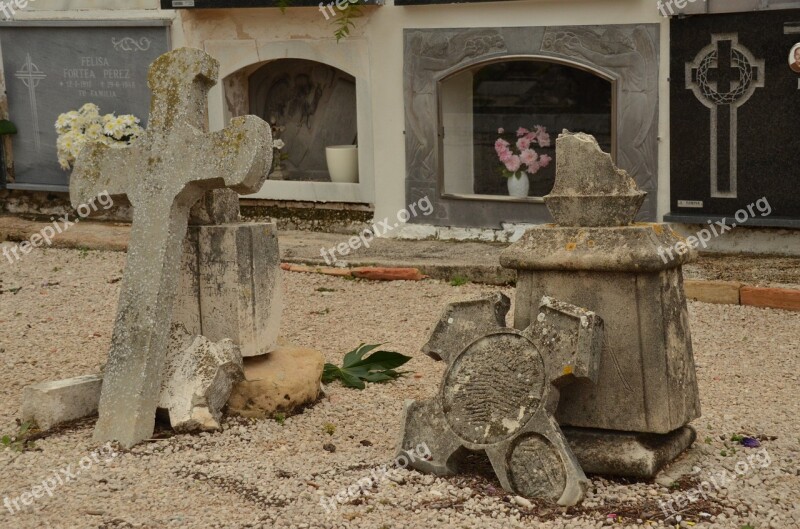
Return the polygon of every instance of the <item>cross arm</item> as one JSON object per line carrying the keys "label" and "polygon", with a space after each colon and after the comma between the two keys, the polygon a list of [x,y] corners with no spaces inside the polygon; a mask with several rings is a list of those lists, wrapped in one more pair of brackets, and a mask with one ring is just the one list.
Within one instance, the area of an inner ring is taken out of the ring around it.
{"label": "cross arm", "polygon": [[129,180],[131,175],[136,173],[135,165],[137,158],[133,147],[115,148],[98,142],[94,142],[86,145],[79,155],[70,179],[70,197],[72,206],[76,208],[82,204],[86,204],[96,197],[103,193],[113,196],[127,195],[129,188]]}
{"label": "cross arm", "polygon": [[228,127],[220,131],[208,134],[205,146],[194,160],[196,169],[195,174],[206,174],[206,179],[222,178],[226,186],[241,194],[249,194],[257,192],[263,186],[272,163],[273,144],[270,125],[262,119],[252,115],[234,118]]}

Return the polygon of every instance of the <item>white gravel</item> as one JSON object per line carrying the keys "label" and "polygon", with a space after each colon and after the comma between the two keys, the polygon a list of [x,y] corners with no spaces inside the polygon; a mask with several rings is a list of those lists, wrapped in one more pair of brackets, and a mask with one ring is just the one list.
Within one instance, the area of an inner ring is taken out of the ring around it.
{"label": "white gravel", "polygon": [[[224,432],[187,437],[185,434],[144,444],[105,461],[83,460],[87,468],[13,516],[3,505],[66,468],[74,474],[82,460],[98,447],[91,441],[91,420],[37,441],[35,449],[21,453],[0,449],[0,528],[279,528],[333,527],[394,528],[453,527],[454,528],[664,526],[657,502],[683,493],[655,484],[593,478],[589,497],[580,510],[529,502],[505,495],[494,480],[469,475],[443,479],[399,469],[392,479],[380,481],[367,496],[357,495],[328,515],[319,503],[393,461],[404,399],[426,398],[437,390],[443,366],[418,352],[445,303],[477,296],[497,289],[477,285],[454,287],[439,281],[379,283],[286,272],[287,306],[282,333],[290,342],[323,350],[328,360],[339,362],[344,353],[360,343],[386,343],[389,348],[415,357],[406,367],[415,374],[388,385],[372,385],[363,391],[328,386],[328,397],[283,424],[227,420]],[[687,510],[681,522],[684,527],[755,528],[800,528],[800,313],[693,302],[690,309],[704,416],[693,424],[699,430],[688,466],[697,465],[698,476],[680,482],[682,491],[727,469],[732,479],[706,501]],[[106,359],[125,254],[76,250],[36,250],[14,266],[0,261],[0,434],[14,434],[23,386],[43,381],[97,372]],[[762,469],[759,449],[734,448],[732,434],[762,435],[770,463]],[[737,461],[754,462],[741,477],[735,474]],[[335,452],[325,451],[323,444],[335,444]],[[326,434],[325,424],[335,426],[333,435]]]}

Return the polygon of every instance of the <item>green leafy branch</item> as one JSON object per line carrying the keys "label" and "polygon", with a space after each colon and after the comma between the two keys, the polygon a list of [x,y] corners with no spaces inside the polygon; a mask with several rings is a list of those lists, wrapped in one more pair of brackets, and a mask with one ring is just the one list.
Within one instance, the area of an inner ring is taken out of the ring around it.
{"label": "green leafy branch", "polygon": [[359,389],[365,389],[365,381],[376,383],[384,382],[398,378],[405,373],[396,371],[396,369],[408,362],[412,358],[396,352],[378,350],[365,358],[366,355],[383,344],[367,345],[362,343],[359,347],[347,353],[344,358],[342,368],[328,362],[324,367],[322,381],[326,384],[340,379],[344,386]]}
{"label": "green leafy branch", "polygon": [[354,19],[359,18],[363,16],[362,5],[363,7],[363,0],[358,0],[354,3],[348,1],[348,2],[345,8],[341,10],[341,17],[336,17],[332,22],[337,28],[334,33],[337,42],[350,35],[351,29],[355,27]]}
{"label": "green leafy branch", "polygon": [[35,448],[34,441],[30,438],[36,428],[34,424],[30,422],[21,422],[17,419],[18,430],[16,434],[12,435],[5,435],[0,438],[0,446],[10,448],[15,451],[22,452]]}

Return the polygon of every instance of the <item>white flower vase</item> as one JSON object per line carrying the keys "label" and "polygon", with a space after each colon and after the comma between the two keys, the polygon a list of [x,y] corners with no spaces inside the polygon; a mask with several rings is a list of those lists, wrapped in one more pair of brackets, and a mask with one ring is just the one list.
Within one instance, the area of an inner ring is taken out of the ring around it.
{"label": "white flower vase", "polygon": [[530,185],[528,174],[524,171],[520,171],[508,178],[508,186],[509,196],[520,198],[527,198],[529,193]]}
{"label": "white flower vase", "polygon": [[326,147],[326,159],[331,181],[335,183],[358,183],[358,150],[357,146],[351,145],[342,145],[338,146],[330,146]]}

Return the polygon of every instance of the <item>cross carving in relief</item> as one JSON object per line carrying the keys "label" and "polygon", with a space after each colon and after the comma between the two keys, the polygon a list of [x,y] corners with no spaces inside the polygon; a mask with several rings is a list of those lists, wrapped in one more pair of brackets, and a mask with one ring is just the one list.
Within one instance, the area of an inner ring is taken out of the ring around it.
{"label": "cross carving in relief", "polygon": [[738,174],[738,108],[744,105],[754,93],[756,89],[764,86],[764,60],[755,59],[751,52],[738,42],[738,33],[712,34],[712,42],[698,53],[694,61],[685,65],[686,88],[692,90],[699,101],[710,110],[710,177],[712,198],[736,198]]}

